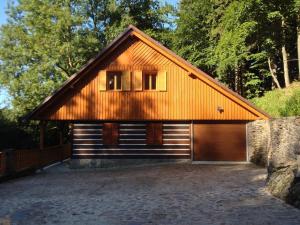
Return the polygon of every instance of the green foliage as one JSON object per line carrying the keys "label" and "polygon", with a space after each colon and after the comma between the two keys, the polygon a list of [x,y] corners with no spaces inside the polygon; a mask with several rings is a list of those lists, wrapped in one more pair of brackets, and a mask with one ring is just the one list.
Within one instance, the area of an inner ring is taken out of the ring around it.
{"label": "green foliage", "polygon": [[35,147],[37,144],[37,133],[35,136],[32,128],[34,128],[34,126],[33,125],[29,126],[20,126],[17,121],[13,120],[13,118],[11,118],[11,109],[1,109],[0,112],[0,149],[13,148],[26,148]]}
{"label": "green foliage", "polygon": [[300,84],[299,82],[295,82],[291,87],[280,90],[279,89],[267,92],[266,92],[264,96],[259,98],[255,98],[251,100],[255,105],[269,113],[272,117],[293,116],[300,116]]}
{"label": "green foliage", "polygon": [[210,52],[211,44],[209,39],[211,26],[208,20],[208,15],[210,15],[213,11],[212,5],[211,1],[204,1],[182,0],[180,3],[180,9],[178,13],[177,26],[174,37],[173,41],[174,49],[177,53],[198,67],[202,68],[204,70],[208,70],[209,66],[208,61],[210,57]]}
{"label": "green foliage", "polygon": [[[286,45],[291,58],[297,58],[296,51],[296,23],[299,12],[299,0],[293,0],[282,1],[274,0],[219,0],[199,1],[183,0],[180,5],[178,15],[176,37],[174,40],[174,49],[182,56],[187,59],[192,63],[208,72],[235,91],[248,98],[259,96],[272,88],[272,80],[268,65],[268,58],[272,59],[273,69],[280,82],[283,83],[282,59],[281,47],[284,43]],[[291,78],[297,79],[295,64],[290,63]],[[283,20],[286,24],[282,27]]]}

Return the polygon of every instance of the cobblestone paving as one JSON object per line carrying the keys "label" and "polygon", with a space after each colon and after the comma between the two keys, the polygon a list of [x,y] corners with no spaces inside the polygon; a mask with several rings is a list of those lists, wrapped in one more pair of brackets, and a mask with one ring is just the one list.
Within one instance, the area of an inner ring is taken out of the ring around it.
{"label": "cobblestone paving", "polygon": [[170,165],[96,171],[71,171],[60,165],[34,175],[8,181],[0,184],[0,224],[81,224],[85,225],[92,224],[114,225],[119,224],[125,225],[162,224],[167,225],[178,224],[182,225],[197,224],[247,224],[251,225],[258,224],[287,225],[300,224],[300,211],[269,195],[264,189],[265,169],[259,168],[252,165],[224,166],[184,165]]}

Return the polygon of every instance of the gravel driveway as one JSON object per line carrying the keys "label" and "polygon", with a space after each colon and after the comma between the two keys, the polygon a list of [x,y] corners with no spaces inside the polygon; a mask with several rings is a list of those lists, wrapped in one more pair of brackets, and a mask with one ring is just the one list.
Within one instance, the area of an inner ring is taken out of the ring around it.
{"label": "gravel driveway", "polygon": [[167,225],[178,224],[182,225],[195,224],[281,224],[300,224],[300,210],[296,209],[269,195],[264,188],[265,170],[252,165],[219,166],[203,165],[182,165],[166,165],[99,171],[74,171],[68,169],[63,165],[56,166],[34,175],[8,181],[0,184],[0,224],[32,224],[36,225],[45,224],[101,224],[105,225],[114,224],[138,225],[145,224],[163,224]]}

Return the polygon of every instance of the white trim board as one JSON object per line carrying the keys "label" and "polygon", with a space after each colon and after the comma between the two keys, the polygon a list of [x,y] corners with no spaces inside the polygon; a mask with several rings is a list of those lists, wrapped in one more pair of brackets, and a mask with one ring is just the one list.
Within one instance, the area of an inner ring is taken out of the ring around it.
{"label": "white trim board", "polygon": [[247,164],[251,164],[251,162],[243,161],[192,161],[192,164],[196,164],[211,165],[209,164],[214,165],[232,165]]}

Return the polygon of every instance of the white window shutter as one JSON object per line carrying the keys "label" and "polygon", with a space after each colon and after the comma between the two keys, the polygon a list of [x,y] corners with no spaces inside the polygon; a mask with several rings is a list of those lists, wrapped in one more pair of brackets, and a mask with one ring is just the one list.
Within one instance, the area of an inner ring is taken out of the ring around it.
{"label": "white window shutter", "polygon": [[141,70],[137,70],[133,72],[133,90],[137,91],[141,91],[142,89],[142,72]]}
{"label": "white window shutter", "polygon": [[160,70],[159,72],[158,70],[157,81],[157,90],[162,91],[166,91],[167,89],[167,72],[164,70]]}
{"label": "white window shutter", "polygon": [[99,86],[99,90],[101,91],[105,91],[106,89],[106,76],[107,78],[106,74],[106,70],[100,70],[98,74],[100,81]]}
{"label": "white window shutter", "polygon": [[129,91],[131,90],[131,76],[130,71],[123,71],[122,74],[121,80],[122,90]]}

